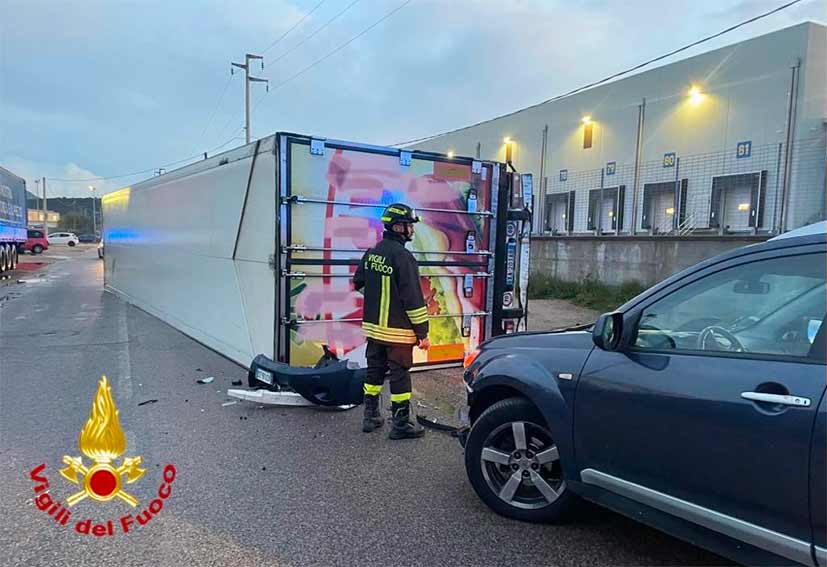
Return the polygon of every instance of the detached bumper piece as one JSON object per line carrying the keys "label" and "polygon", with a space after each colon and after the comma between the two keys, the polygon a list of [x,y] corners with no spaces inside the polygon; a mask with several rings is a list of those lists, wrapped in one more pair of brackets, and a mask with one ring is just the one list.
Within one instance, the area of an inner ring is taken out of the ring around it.
{"label": "detached bumper piece", "polygon": [[363,393],[363,386],[366,370],[348,368],[348,360],[326,360],[315,368],[293,367],[285,363],[276,362],[263,355],[258,355],[251,364],[248,374],[248,383],[251,388],[264,391],[259,394],[251,392],[244,398],[253,400],[248,396],[254,396],[262,401],[261,397],[276,399],[267,392],[275,392],[285,399],[284,405],[302,405],[290,400],[298,395],[313,404],[332,407],[357,405],[362,403]]}

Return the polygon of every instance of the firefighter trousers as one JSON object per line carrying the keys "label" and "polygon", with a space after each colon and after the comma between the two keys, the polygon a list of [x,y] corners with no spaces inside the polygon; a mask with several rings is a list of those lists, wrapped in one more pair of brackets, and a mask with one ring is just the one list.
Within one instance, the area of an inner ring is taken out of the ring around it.
{"label": "firefighter trousers", "polygon": [[369,396],[380,394],[386,376],[390,383],[391,399],[393,403],[403,403],[410,400],[412,384],[409,370],[413,364],[413,345],[387,344],[368,339],[366,348],[367,370],[364,386],[364,393]]}

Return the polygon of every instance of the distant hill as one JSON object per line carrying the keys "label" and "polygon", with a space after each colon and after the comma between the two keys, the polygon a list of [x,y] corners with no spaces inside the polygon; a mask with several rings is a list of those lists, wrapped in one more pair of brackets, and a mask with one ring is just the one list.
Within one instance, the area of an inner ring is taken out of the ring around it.
{"label": "distant hill", "polygon": [[[92,197],[79,198],[61,197],[49,197],[47,200],[47,206],[49,211],[57,212],[63,217],[69,213],[77,213],[87,218],[91,219],[93,210]],[[27,190],[27,207],[30,209],[41,209],[41,199],[37,197],[32,193]],[[96,198],[96,206],[97,226],[101,227],[101,202],[100,198]]]}
{"label": "distant hill", "polygon": [[[62,215],[72,212],[81,214],[89,218],[92,216],[92,197],[79,198],[63,197],[48,197],[47,202],[48,210],[60,213]],[[41,206],[41,199],[27,191],[27,206],[31,209],[39,209]],[[96,198],[96,204],[98,216],[100,216],[100,199]]]}

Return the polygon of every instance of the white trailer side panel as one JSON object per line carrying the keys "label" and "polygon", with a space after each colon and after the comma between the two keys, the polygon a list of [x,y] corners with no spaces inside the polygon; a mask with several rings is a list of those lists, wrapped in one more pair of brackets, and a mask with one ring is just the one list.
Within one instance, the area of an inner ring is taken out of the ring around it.
{"label": "white trailer side panel", "polygon": [[245,367],[259,352],[273,356],[274,278],[267,261],[274,252],[275,218],[275,166],[271,137],[259,143],[246,146],[106,196],[103,200],[105,254],[105,279],[107,288]]}

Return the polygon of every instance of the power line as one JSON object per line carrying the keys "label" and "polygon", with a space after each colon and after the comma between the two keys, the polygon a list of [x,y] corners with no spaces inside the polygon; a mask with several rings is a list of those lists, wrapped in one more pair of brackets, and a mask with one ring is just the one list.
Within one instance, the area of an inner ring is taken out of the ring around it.
{"label": "power line", "polygon": [[231,74],[228,78],[222,90],[217,103],[199,137],[199,140],[203,139],[207,131],[211,125],[219,110],[230,85],[234,76]]}
{"label": "power line", "polygon": [[[203,152],[182,159],[164,164],[160,166],[133,172],[111,176],[105,176],[85,178],[61,178],[49,177],[49,181],[58,181],[66,183],[96,181],[120,179],[158,171],[160,169],[164,169],[168,167],[180,164],[194,159],[203,157]],[[218,146],[207,151],[211,153],[223,148],[233,141],[239,138],[235,136]],[[235,133],[239,133],[240,130]]]}
{"label": "power line", "polygon": [[[315,61],[297,73],[277,84],[275,88],[271,89],[260,96],[253,106],[255,111],[270,92],[278,89],[317,65],[329,57],[340,51],[356,40],[364,35],[375,27],[383,22],[410,3],[413,0],[407,0],[400,5],[338,47]],[[281,60],[295,50],[303,43],[321,31],[336,19],[361,0],[354,0],[342,10],[323,25],[290,49],[276,58],[274,62]],[[236,118],[231,118],[224,126],[221,130],[223,132]]]}
{"label": "power line", "polygon": [[[343,49],[392,16],[413,0],[406,0],[398,6],[345,42],[277,85],[274,90],[283,86]],[[129,173],[112,176],[84,178],[80,179],[64,178],[49,178],[50,180],[70,183],[119,179],[157,171],[159,167],[155,167]],[[298,44],[280,56],[276,61],[281,59],[321,31],[361,0],[355,0]],[[177,165],[201,157],[203,153],[198,153],[183,159],[161,165],[160,167],[167,167]],[[222,144],[207,151],[211,153],[221,149],[237,138],[237,134],[242,131],[243,127],[236,130],[232,137]],[[223,90],[219,102],[223,99],[229,85],[229,80]],[[321,5],[321,1],[310,11],[308,15]],[[257,101],[255,108],[261,103],[264,97]],[[222,133],[232,121],[232,120],[222,128]],[[217,107],[213,114],[217,113]]]}
{"label": "power line", "polygon": [[325,23],[292,47],[272,61],[272,63],[276,63],[287,56],[327,27],[351,8],[361,0],[354,0],[348,5]]}
{"label": "power line", "polygon": [[[286,79],[280,82],[269,91],[271,92],[276,91],[288,83],[297,78],[317,65],[340,51],[391,17],[411,2],[413,0],[405,0],[401,4],[367,27],[348,40]],[[263,101],[267,93],[266,93],[259,98],[254,107],[255,109]]]}
{"label": "power line", "polygon": [[739,28],[764,18],[788,8],[803,0],[793,0],[785,4],[741,22],[723,30],[671,51],[599,80],[593,82],[527,107],[467,126],[407,141],[393,144],[395,146],[403,146],[428,140],[440,136],[453,133],[493,121],[570,96],[577,93],[605,83],[682,52],[733,31]]}
{"label": "power line", "polygon": [[292,26],[260,53],[265,54],[271,49],[279,43],[290,33],[299,26],[322,5],[327,0],[321,0],[308,12],[302,17]]}

